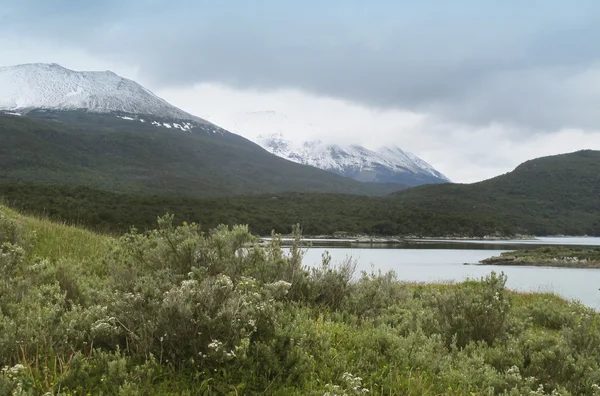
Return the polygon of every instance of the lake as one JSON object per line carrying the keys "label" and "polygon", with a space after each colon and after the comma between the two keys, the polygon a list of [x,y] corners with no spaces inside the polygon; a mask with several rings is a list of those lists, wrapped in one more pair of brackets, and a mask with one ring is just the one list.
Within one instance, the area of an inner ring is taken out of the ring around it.
{"label": "lake", "polygon": [[535,292],[552,292],[569,299],[577,300],[590,307],[600,310],[600,269],[582,269],[538,267],[492,266],[463,265],[467,263],[474,264],[483,259],[500,254],[505,251],[539,246],[553,245],[600,246],[600,238],[540,238],[535,241],[430,241],[393,245],[379,245],[354,247],[336,246],[308,248],[303,262],[308,266],[318,265],[324,252],[329,251],[333,263],[339,262],[350,256],[357,261],[357,274],[363,271],[380,270],[384,272],[391,270],[396,272],[400,280],[419,282],[463,281],[467,278],[479,278],[493,272],[503,272],[508,276],[507,287],[518,291]]}

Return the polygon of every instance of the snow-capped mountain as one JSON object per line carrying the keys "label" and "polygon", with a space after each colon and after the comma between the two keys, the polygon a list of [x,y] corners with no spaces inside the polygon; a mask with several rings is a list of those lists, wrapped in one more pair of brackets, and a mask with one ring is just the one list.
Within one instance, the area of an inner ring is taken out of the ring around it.
{"label": "snow-capped mountain", "polygon": [[99,72],[91,71],[73,71],[56,64],[35,63],[0,68],[0,110],[18,114],[33,109],[68,110],[85,110],[98,113],[110,113],[125,114],[148,115],[159,120],[162,126],[164,119],[190,122],[203,125],[210,124],[206,121],[181,110],[171,105],[134,81],[123,78],[110,71]]}
{"label": "snow-capped mountain", "polygon": [[414,186],[424,184],[450,182],[448,178],[436,170],[432,166],[415,155],[404,151],[397,147],[384,147],[374,151],[358,145],[347,145],[325,144],[320,141],[309,141],[297,144],[285,139],[281,133],[268,136],[260,136],[256,139],[258,144],[277,156],[302,164],[316,167],[346,176],[364,182],[391,182]]}
{"label": "snow-capped mountain", "polygon": [[[301,164],[313,166],[364,182],[398,183],[413,186],[425,184],[450,182],[449,179],[426,162],[415,155],[396,147],[383,147],[374,151],[356,144],[329,144],[313,137],[321,136],[325,139],[332,134],[339,136],[344,134],[344,127],[333,120],[314,120],[309,117],[300,117],[271,110],[258,111],[235,113],[220,118],[220,123],[230,131],[247,137],[275,155]],[[299,142],[286,139],[290,136],[306,136],[310,138]]]}

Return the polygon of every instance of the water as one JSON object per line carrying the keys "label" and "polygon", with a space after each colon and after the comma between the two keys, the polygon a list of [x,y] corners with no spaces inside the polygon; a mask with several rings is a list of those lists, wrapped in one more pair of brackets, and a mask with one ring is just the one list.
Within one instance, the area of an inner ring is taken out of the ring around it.
{"label": "water", "polygon": [[[320,264],[322,252],[328,251],[332,257],[332,263],[340,262],[349,256],[357,261],[357,272],[363,271],[380,270],[384,272],[391,270],[395,271],[401,280],[419,282],[444,282],[449,281],[458,282],[470,278],[479,278],[493,272],[503,272],[508,276],[507,286],[514,290],[528,292],[552,292],[572,300],[577,300],[590,307],[600,310],[600,269],[579,269],[542,267],[486,266],[464,265],[466,263],[474,264],[485,258],[498,255],[509,249],[505,249],[506,241],[496,244],[489,241],[438,241],[418,246],[385,248],[345,247],[314,247],[308,249],[303,263],[311,266]],[[600,246],[600,238],[543,238],[538,244]],[[509,241],[510,249],[514,250],[513,244],[531,248],[532,241]]]}

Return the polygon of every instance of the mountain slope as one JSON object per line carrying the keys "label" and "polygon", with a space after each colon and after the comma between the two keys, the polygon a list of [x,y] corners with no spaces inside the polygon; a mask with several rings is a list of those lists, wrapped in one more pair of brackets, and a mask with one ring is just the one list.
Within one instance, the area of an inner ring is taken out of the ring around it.
{"label": "mountain slope", "polygon": [[[247,136],[267,150],[283,158],[299,163],[313,166],[361,181],[384,183],[396,183],[412,186],[434,183],[446,183],[450,180],[427,163],[415,155],[393,146],[383,147],[375,151],[355,144],[332,144],[320,141],[321,136],[331,136],[334,132],[339,136],[348,126],[333,119],[329,122],[321,120],[288,115],[277,111],[263,111],[245,112],[229,114],[221,119],[231,131]],[[301,141],[289,140],[293,137],[303,137]]]}
{"label": "mountain slope", "polygon": [[307,166],[302,166],[276,157],[250,141],[211,125],[196,126],[191,133],[174,128],[159,127],[129,119],[125,120],[111,114],[93,113],[82,111],[50,111],[32,110],[25,116],[0,115],[0,178],[8,180],[85,186],[119,192],[153,194],[180,194],[198,196],[268,193],[286,191],[325,192],[338,192],[358,194],[386,194],[398,189],[398,185],[382,185],[362,183]]}
{"label": "mountain slope", "polygon": [[52,64],[27,64],[0,68],[0,178],[15,180],[90,187],[130,193],[170,193],[194,195],[218,195],[268,193],[285,191],[334,192],[361,194],[386,194],[399,189],[398,185],[380,185],[360,183],[319,170],[280,159],[247,140],[172,106],[137,83],[110,72],[77,72]]}
{"label": "mountain slope", "polygon": [[141,114],[170,119],[191,121],[204,124],[208,122],[185,112],[171,105],[134,81],[123,78],[110,71],[102,72],[81,72],[70,70],[56,64],[42,64],[38,63],[4,67],[0,67],[0,110],[8,110],[14,112],[26,111],[30,109],[74,110],[84,109],[91,112],[104,113],[118,113]]}
{"label": "mountain slope", "polygon": [[36,212],[43,211],[59,218],[108,229],[124,230],[132,223],[141,228],[152,226],[158,214],[168,211],[176,214],[179,221],[195,221],[208,228],[221,224],[248,223],[252,232],[267,235],[273,230],[288,234],[294,224],[300,223],[305,233],[311,235],[323,235],[341,231],[366,234],[441,237],[456,237],[511,236],[517,234],[552,235],[600,235],[600,151],[581,151],[573,153],[542,158],[526,162],[510,173],[482,182],[469,185],[454,184],[432,185],[413,188],[389,196],[373,197],[333,194],[292,193],[214,198],[179,197],[174,194],[168,196],[124,195],[89,189],[0,182],[0,196],[19,208]]}
{"label": "mountain slope", "polygon": [[310,141],[295,145],[280,134],[264,137],[260,135],[257,139],[257,143],[274,154],[286,159],[302,164],[309,165],[361,181],[384,183],[398,183],[413,186],[417,185],[449,182],[448,178],[436,170],[430,165],[413,154],[407,153],[396,147],[384,147],[375,152],[358,145],[352,145],[344,146],[332,144],[325,144],[320,141]]}

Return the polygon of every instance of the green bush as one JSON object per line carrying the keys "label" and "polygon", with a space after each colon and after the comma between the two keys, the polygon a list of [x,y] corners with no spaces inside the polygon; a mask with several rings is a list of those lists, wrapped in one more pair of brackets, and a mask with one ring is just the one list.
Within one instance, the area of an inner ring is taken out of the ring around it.
{"label": "green bush", "polygon": [[331,266],[331,257],[327,252],[323,254],[322,261],[320,266],[311,268],[309,279],[310,288],[308,298],[311,303],[326,306],[334,310],[338,310],[350,293],[350,283],[353,277],[357,264],[351,258],[347,258],[344,262],[340,263],[336,266]]}
{"label": "green bush", "polygon": [[20,226],[15,219],[10,217],[0,208],[0,245],[7,243],[18,243],[22,235],[22,231]]}
{"label": "green bush", "polygon": [[437,295],[434,305],[437,311],[437,317],[441,332],[446,338],[448,345],[454,344],[461,348],[473,341],[483,341],[490,345],[505,334],[511,307],[511,299],[508,291],[505,286],[507,277],[503,274],[498,275],[492,272],[488,277],[482,278],[480,282],[467,281]]}

